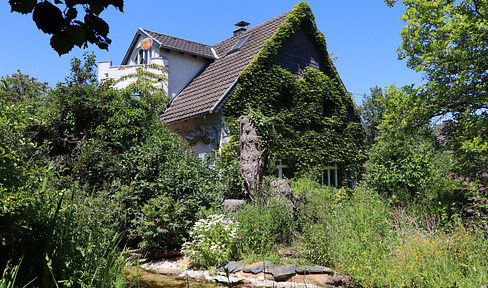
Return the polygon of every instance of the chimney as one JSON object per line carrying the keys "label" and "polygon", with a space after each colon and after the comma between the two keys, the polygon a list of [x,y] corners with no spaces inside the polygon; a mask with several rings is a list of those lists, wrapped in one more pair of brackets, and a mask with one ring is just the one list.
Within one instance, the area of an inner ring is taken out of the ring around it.
{"label": "chimney", "polygon": [[234,34],[234,36],[239,34],[247,30],[247,28],[246,26],[250,25],[250,23],[243,21],[241,21],[235,24],[236,28],[233,32]]}

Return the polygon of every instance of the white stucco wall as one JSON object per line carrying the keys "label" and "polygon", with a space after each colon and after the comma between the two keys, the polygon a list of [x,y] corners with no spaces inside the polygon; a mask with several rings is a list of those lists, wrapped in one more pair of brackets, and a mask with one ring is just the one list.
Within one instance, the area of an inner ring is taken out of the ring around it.
{"label": "white stucco wall", "polygon": [[[209,60],[201,57],[196,57],[186,53],[182,53],[161,48],[155,40],[152,46],[149,50],[149,63],[154,63],[164,65],[167,71],[167,82],[164,84],[166,92],[172,101],[188,83],[207,65]],[[139,66],[137,59],[140,48],[139,42],[146,37],[141,35],[136,38],[137,45],[132,51],[128,61],[127,65],[113,66],[111,61],[103,61],[99,62],[98,73],[98,81],[107,78],[118,79],[122,76],[130,73],[134,73],[136,68]],[[134,80],[130,79],[116,84],[116,89],[124,88]]]}
{"label": "white stucco wall", "polygon": [[[196,155],[203,153],[209,153],[220,148],[223,143],[227,142],[229,135],[228,129],[223,121],[224,119],[221,112],[213,114],[209,114],[195,118],[188,119],[188,120],[168,125],[168,128],[181,136],[192,144],[192,149]],[[205,141],[201,141],[200,139],[205,139]]]}
{"label": "white stucco wall", "polygon": [[[120,79],[122,76],[136,72],[136,69],[143,65],[130,65],[112,66],[112,61],[100,61],[98,67],[98,80],[106,79],[108,78],[116,80]],[[119,82],[115,84],[115,88],[120,89],[127,87],[127,86],[136,79],[126,79],[126,80]],[[165,59],[159,58],[151,58],[149,62],[150,63],[166,66],[166,62]],[[168,93],[168,83],[166,80],[163,84],[163,89],[164,87],[166,93]],[[156,73],[161,73],[157,69],[152,71]],[[154,85],[159,85],[158,83]]]}

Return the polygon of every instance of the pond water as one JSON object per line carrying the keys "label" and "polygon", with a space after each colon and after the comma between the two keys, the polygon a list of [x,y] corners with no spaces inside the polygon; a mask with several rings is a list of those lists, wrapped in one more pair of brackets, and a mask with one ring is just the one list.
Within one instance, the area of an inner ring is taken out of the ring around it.
{"label": "pond water", "polygon": [[215,283],[204,281],[199,281],[191,279],[186,280],[184,279],[177,279],[173,276],[169,276],[153,273],[148,272],[142,269],[135,267],[126,267],[126,275],[129,280],[134,283],[135,287],[150,288],[181,288],[194,287],[213,288],[224,287]]}

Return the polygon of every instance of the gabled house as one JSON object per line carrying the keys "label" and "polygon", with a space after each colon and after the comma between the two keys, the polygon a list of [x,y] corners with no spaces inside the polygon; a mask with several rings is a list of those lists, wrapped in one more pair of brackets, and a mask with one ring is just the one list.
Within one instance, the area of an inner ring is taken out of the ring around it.
{"label": "gabled house", "polygon": [[[290,176],[309,170],[315,172],[320,171],[322,182],[336,186],[350,178],[352,171],[351,164],[359,163],[362,158],[356,155],[361,148],[361,134],[363,130],[353,104],[328,54],[324,36],[317,28],[309,5],[301,1],[294,9],[249,29],[244,21],[239,22],[233,36],[212,46],[198,43],[139,28],[120,66],[113,67],[109,61],[99,63],[99,80],[108,77],[117,79],[125,73],[130,73],[139,65],[155,63],[167,66],[167,82],[162,84],[170,99],[170,105],[161,117],[171,130],[179,134],[193,145],[194,152],[201,157],[218,149],[226,142],[229,133],[226,123],[226,117],[236,118],[240,115],[251,113],[268,120],[276,133],[269,142],[270,157],[275,157],[271,164],[281,177],[287,168]],[[121,88],[128,83],[117,83]],[[293,135],[290,131],[301,133]]]}

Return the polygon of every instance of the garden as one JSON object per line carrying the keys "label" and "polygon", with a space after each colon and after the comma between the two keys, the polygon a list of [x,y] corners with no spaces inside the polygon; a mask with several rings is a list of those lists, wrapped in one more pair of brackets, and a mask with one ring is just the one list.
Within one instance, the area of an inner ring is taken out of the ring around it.
{"label": "garden", "polygon": [[[127,89],[115,90],[113,80],[97,83],[95,57],[87,53],[84,59],[72,59],[70,74],[54,87],[19,72],[2,77],[0,83],[0,278],[0,287],[137,287],[139,283],[126,277],[129,266],[137,268],[139,262],[127,251],[136,251],[141,257],[165,251],[181,251],[194,268],[213,271],[228,260],[250,263],[267,260],[277,264],[293,264],[297,267],[322,265],[353,279],[343,285],[354,287],[486,287],[488,283],[488,154],[486,34],[486,1],[436,1],[416,0],[407,2],[399,57],[407,59],[408,66],[424,74],[427,81],[423,86],[373,88],[358,108],[338,83],[340,79],[331,78],[307,67],[300,79],[281,69],[265,53],[245,71],[228,106],[230,120],[244,113],[248,115],[268,153],[264,155],[268,168],[262,184],[251,198],[243,192],[243,181],[240,175],[236,132],[211,166],[194,156],[188,143],[167,128],[159,118],[167,98],[140,79]],[[281,111],[267,110],[264,103],[255,103],[254,107],[243,107],[243,100],[257,87],[251,82],[260,77],[272,79],[275,93],[255,92],[271,97],[296,94],[300,101],[288,102]],[[292,191],[288,198],[271,194],[276,155],[283,155],[293,173],[286,175]],[[319,173],[338,162],[338,181],[332,186],[323,185]],[[329,112],[304,103],[325,100],[340,103]],[[224,199],[247,199],[238,210],[230,211],[222,206]],[[276,49],[275,42],[270,41],[267,49]],[[230,130],[235,131],[233,120],[228,122]],[[384,1],[392,7],[397,1]],[[143,70],[138,77],[147,77]]]}

